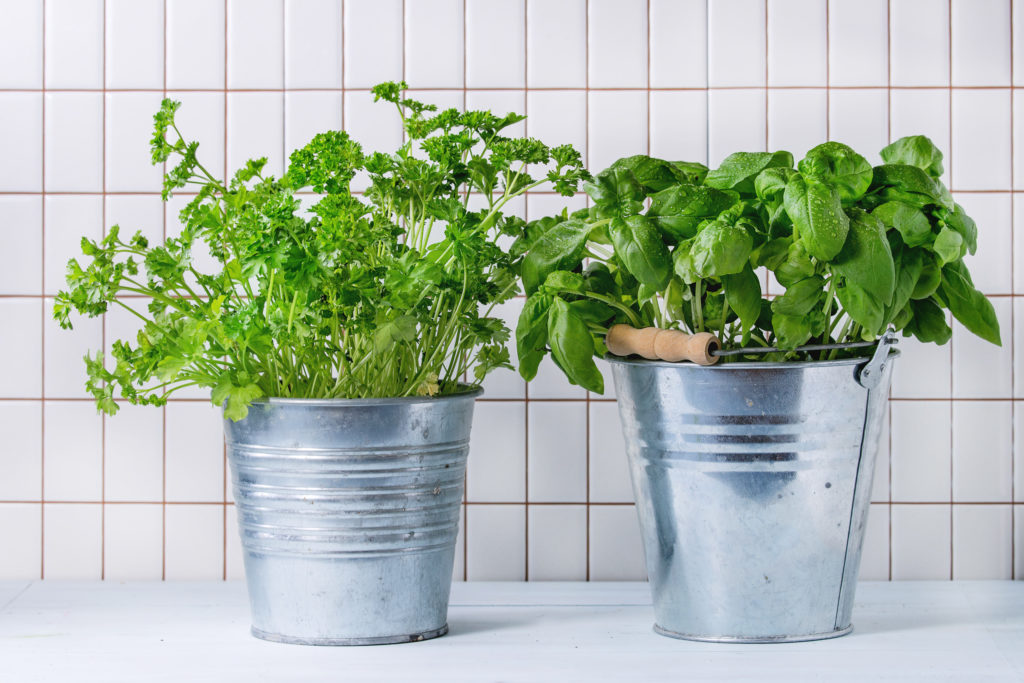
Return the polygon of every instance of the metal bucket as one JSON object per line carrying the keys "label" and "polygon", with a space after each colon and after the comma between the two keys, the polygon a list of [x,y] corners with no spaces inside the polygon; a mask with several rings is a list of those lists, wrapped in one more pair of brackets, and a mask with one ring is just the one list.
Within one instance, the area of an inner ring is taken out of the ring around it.
{"label": "metal bucket", "polygon": [[868,359],[785,363],[733,363],[707,367],[610,357],[649,573],[658,634],[694,640],[738,642],[778,642],[822,639],[848,634],[868,510],[876,454],[891,378],[891,360],[899,354],[887,348],[867,365]]}
{"label": "metal bucket", "polygon": [[446,634],[447,612],[474,401],[480,389],[449,396],[430,398],[331,400],[272,399],[254,404],[245,420],[224,423],[252,614],[252,634],[261,639],[311,645],[365,645],[418,641]]}

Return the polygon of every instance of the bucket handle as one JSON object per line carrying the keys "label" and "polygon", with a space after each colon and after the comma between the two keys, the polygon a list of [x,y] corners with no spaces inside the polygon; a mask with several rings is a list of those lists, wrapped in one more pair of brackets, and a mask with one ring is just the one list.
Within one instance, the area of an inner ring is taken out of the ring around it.
{"label": "bucket handle", "polygon": [[894,328],[889,328],[879,340],[875,351],[868,363],[861,368],[856,378],[859,384],[867,389],[871,389],[878,385],[881,380],[892,347],[898,343]]}

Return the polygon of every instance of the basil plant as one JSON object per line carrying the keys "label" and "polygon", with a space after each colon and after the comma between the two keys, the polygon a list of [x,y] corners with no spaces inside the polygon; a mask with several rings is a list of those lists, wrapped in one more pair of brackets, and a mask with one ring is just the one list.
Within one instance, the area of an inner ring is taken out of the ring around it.
{"label": "basil plant", "polygon": [[[732,154],[714,171],[693,162],[671,162],[640,155],[620,159],[584,185],[592,207],[531,222],[515,248],[525,254],[520,270],[527,297],[516,331],[521,375],[529,381],[547,352],[573,383],[601,394],[604,384],[593,358],[607,353],[603,340],[610,326],[621,323],[717,334],[724,348],[773,347],[780,351],[755,356],[758,360],[826,359],[843,356],[844,351],[799,352],[801,345],[873,341],[890,326],[925,342],[945,343],[951,336],[946,309],[972,333],[1000,345],[999,326],[991,303],[975,288],[963,258],[977,249],[977,227],[941,182],[942,154],[924,135],[901,138],[880,151],[884,164],[875,167],[847,145],[829,141],[814,148],[796,165],[790,152]],[[761,287],[767,270],[784,290],[769,299]],[[754,356],[741,354],[727,359],[740,361]]]}
{"label": "basil plant", "polygon": [[[532,188],[549,187],[570,197],[588,176],[572,146],[549,147],[535,139],[506,137],[501,131],[525,118],[515,114],[496,116],[486,111],[442,110],[404,97],[405,83],[384,83],[372,89],[376,99],[390,103],[400,116],[407,141],[394,153],[367,153],[344,131],[323,132],[294,154],[280,179],[266,173],[266,158],[254,159],[225,180],[201,164],[197,142],[186,140],[174,120],[179,103],[165,100],[157,114],[151,148],[154,165],[176,160],[165,176],[163,198],[182,190],[194,195],[181,213],[182,234],[151,245],[140,231],[127,238],[115,224],[101,240],[81,240],[86,262],[69,261],[66,288],[56,298],[54,316],[66,328],[73,310],[92,317],[121,308],[141,324],[136,338],[114,341],[108,363],[101,353],[86,356],[88,387],[102,411],[117,412],[116,396],[136,404],[163,404],[171,393],[190,386],[206,387],[230,419],[242,419],[252,401],[262,397],[359,398],[449,394],[464,390],[463,379],[479,382],[494,368],[511,367],[506,343],[511,333],[491,310],[518,293],[518,257],[499,246],[499,237],[522,238],[525,221],[502,211],[508,203]],[[215,267],[204,269],[195,255],[199,249],[211,253]],[[358,174],[366,183],[365,193],[354,192],[351,185]],[[540,168],[544,176],[533,179],[526,168]]]}

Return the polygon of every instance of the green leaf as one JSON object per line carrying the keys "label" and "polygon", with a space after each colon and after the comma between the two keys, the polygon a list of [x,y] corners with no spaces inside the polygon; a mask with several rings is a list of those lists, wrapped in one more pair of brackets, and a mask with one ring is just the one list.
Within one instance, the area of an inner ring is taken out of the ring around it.
{"label": "green leaf", "polygon": [[935,343],[942,345],[950,340],[952,331],[946,321],[946,315],[942,309],[932,298],[909,302],[912,313],[912,317],[904,329],[905,334],[911,334],[921,341],[927,343]]}
{"label": "green leaf", "polygon": [[779,151],[773,153],[757,153],[739,152],[729,155],[718,168],[709,172],[704,181],[705,185],[722,190],[733,189],[742,194],[754,194],[754,178],[766,168],[775,167],[782,167],[793,168],[793,157],[789,152]]}
{"label": "green leaf", "polygon": [[942,265],[959,260],[966,252],[966,247],[963,238],[960,233],[948,227],[943,227],[936,238],[932,248]]}
{"label": "green leaf", "polygon": [[572,219],[558,223],[542,234],[532,246],[522,262],[521,273],[525,290],[528,295],[536,291],[550,272],[558,270],[574,270],[581,262],[588,235],[591,229],[590,225],[580,220]]}
{"label": "green leaf", "polygon": [[850,223],[848,237],[840,253],[836,255],[831,265],[832,270],[846,279],[847,283],[855,284],[866,292],[875,300],[884,306],[892,301],[895,284],[895,274],[894,263],[889,243],[885,236],[883,226],[879,220],[861,209],[851,208],[849,213]]}
{"label": "green leaf", "polygon": [[731,309],[736,313],[740,320],[744,334],[748,333],[756,323],[761,309],[761,293],[760,280],[748,265],[738,273],[723,276],[722,281],[726,299]]}
{"label": "green leaf", "polygon": [[707,226],[695,237],[689,251],[695,273],[701,277],[719,277],[740,272],[746,265],[753,247],[753,240],[749,233],[742,227],[715,222]]}
{"label": "green leaf", "polygon": [[592,181],[584,183],[583,189],[593,200],[599,217],[622,217],[638,213],[642,208],[642,202],[646,195],[645,191],[632,172],[627,168],[613,166],[599,173]]}
{"label": "green leaf", "polygon": [[552,297],[537,293],[528,297],[520,314],[515,332],[520,375],[527,381],[532,380],[536,375],[539,365],[545,354],[548,341],[548,312],[551,306]]}
{"label": "green leaf", "polygon": [[586,322],[592,322],[600,324],[608,321],[615,317],[617,310],[605,303],[592,299],[587,298],[569,302],[569,305],[573,312]]}
{"label": "green leaf", "polygon": [[975,222],[970,218],[959,204],[954,204],[954,211],[948,212],[945,216],[945,223],[961,235],[965,243],[970,254],[975,254],[977,249],[977,228]]}
{"label": "green leaf", "polygon": [[893,187],[898,190],[923,197],[927,202],[943,206],[951,210],[955,207],[948,192],[940,183],[918,167],[905,164],[885,164],[874,168],[871,188]]}
{"label": "green leaf", "polygon": [[644,155],[636,155],[628,157],[620,158],[612,164],[611,168],[621,168],[631,171],[636,180],[646,189],[653,192],[658,192],[676,184],[677,180],[669,162]]}
{"label": "green leaf", "polygon": [[862,337],[866,339],[876,338],[882,329],[884,322],[884,306],[874,297],[857,284],[848,281],[845,285],[837,288],[836,295],[842,307],[852,320],[863,327]]}
{"label": "green leaf", "polygon": [[922,269],[911,295],[911,299],[918,300],[930,298],[937,291],[941,281],[942,275],[941,266],[933,255],[928,253],[921,253]]}
{"label": "green leaf", "polygon": [[236,422],[247,417],[249,407],[254,400],[263,397],[263,391],[255,384],[250,382],[238,386],[227,376],[221,378],[217,385],[211,390],[211,400],[214,405],[223,407],[225,418]]}
{"label": "green leaf", "polygon": [[563,299],[555,297],[552,302],[548,317],[548,341],[553,359],[566,375],[570,382],[601,395],[604,390],[603,377],[593,358],[595,350],[593,339],[584,321],[569,306]]}
{"label": "green leaf", "polygon": [[776,344],[780,349],[791,350],[805,343],[810,339],[812,332],[810,319],[806,316],[789,315],[780,313],[773,313],[771,318],[773,330],[776,336]]}
{"label": "green leaf", "polygon": [[868,189],[872,180],[872,167],[866,159],[848,146],[839,142],[829,141],[812,148],[798,166],[799,172],[807,179],[829,184],[835,187],[843,203],[851,203],[862,197]]}
{"label": "green leaf", "polygon": [[701,222],[710,218],[714,218],[737,202],[737,196],[733,193],[698,185],[676,185],[652,195],[652,202],[647,214],[663,232],[678,241],[692,237],[696,234],[697,227]]}
{"label": "green leaf", "polygon": [[921,249],[904,247],[899,252],[898,259],[894,254],[894,261],[897,265],[895,271],[896,275],[895,288],[892,301],[886,308],[886,318],[891,320],[901,311],[905,309],[919,280],[924,265],[924,253]]}
{"label": "green leaf", "polygon": [[805,316],[823,300],[825,295],[824,287],[825,281],[819,276],[813,276],[795,283],[788,287],[783,295],[775,298],[772,302],[772,312],[790,316]]}
{"label": "green leaf", "polygon": [[378,325],[374,335],[374,348],[378,353],[388,351],[400,342],[410,342],[416,338],[417,322],[415,318],[409,315],[401,315]]}
{"label": "green leaf", "polygon": [[806,181],[800,176],[795,176],[786,187],[784,198],[785,209],[809,254],[823,261],[829,261],[839,253],[846,239],[849,228],[849,220],[842,208],[838,192],[830,186],[814,181]]}
{"label": "green leaf", "polygon": [[898,139],[881,150],[881,158],[888,164],[904,164],[918,167],[934,178],[939,178],[943,173],[943,153],[924,135],[914,135]]}
{"label": "green leaf", "polygon": [[554,271],[548,275],[543,284],[543,289],[548,290],[553,290],[553,292],[564,291],[579,293],[584,292],[585,283],[582,274],[560,270]]}
{"label": "green leaf", "polygon": [[784,260],[773,268],[771,268],[780,284],[787,287],[794,283],[814,275],[816,268],[802,242],[793,243],[786,238],[787,249],[784,255]]}
{"label": "green leaf", "polygon": [[969,273],[962,260],[942,266],[942,278],[939,293],[956,319],[971,332],[996,345],[1001,346],[999,324],[992,304],[983,294],[975,289]]}
{"label": "green leaf", "polygon": [[933,239],[931,224],[923,212],[914,206],[898,201],[891,201],[879,205],[870,213],[880,220],[886,226],[897,230],[906,244],[912,247],[924,245]]}
{"label": "green leaf", "polygon": [[615,248],[615,253],[629,272],[636,277],[639,282],[656,290],[661,290],[666,286],[672,273],[672,265],[668,250],[663,241],[661,235],[648,218],[641,216],[630,216],[624,219],[614,217],[609,226],[609,233]]}

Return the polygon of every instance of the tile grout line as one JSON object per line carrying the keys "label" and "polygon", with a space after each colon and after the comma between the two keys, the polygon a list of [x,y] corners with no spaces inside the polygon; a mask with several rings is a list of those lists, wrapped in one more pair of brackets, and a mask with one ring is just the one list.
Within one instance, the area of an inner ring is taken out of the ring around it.
{"label": "tile grout line", "polygon": [[[589,165],[592,158],[590,146],[590,41],[590,14],[591,4],[590,0],[586,0],[585,7],[584,29],[585,45],[585,86],[586,90],[584,118],[585,122],[584,141],[586,164]],[[589,401],[590,397],[587,391],[586,398],[586,423],[587,431],[586,438],[587,484],[585,512],[585,581],[591,581],[591,518],[590,484],[589,480],[590,464],[589,429],[590,409]],[[530,383],[526,383],[527,397]],[[529,408],[527,404],[527,422],[529,417]],[[585,203],[589,205],[590,201],[588,196]],[[527,481],[527,501],[528,499],[528,479]]]}
{"label": "tile grout line", "polygon": [[[101,199],[101,235],[105,237],[107,233],[107,100],[106,86],[108,85],[107,42],[109,35],[107,23],[109,18],[109,0],[103,1],[102,35],[102,67],[101,71],[104,87],[101,98],[101,184],[103,195]],[[100,581],[104,580],[106,572],[106,509],[106,438],[107,416],[104,412],[100,414],[101,437],[100,449],[101,459],[101,501],[100,514],[101,529]],[[107,317],[105,313],[101,317],[101,352],[106,352],[106,333]]]}
{"label": "tile grout line", "polygon": [[[47,500],[46,505],[57,505],[96,506],[105,505],[109,506],[126,505],[138,506],[143,505],[180,507],[199,506],[205,507],[216,506],[236,507],[236,503],[218,500],[206,501],[189,501],[135,500],[108,500],[104,502],[95,499],[89,500],[68,499],[64,500]],[[955,501],[951,503],[947,500],[926,500],[922,501],[906,500],[883,501],[870,501],[870,505],[887,506],[935,506],[974,507],[981,506],[998,507],[1009,506],[1024,509],[1024,501],[986,500],[973,500]],[[468,500],[461,503],[465,506],[522,506],[522,501],[512,500]],[[580,507],[587,504],[580,501],[565,501],[549,500],[531,502],[531,507],[556,506]],[[588,504],[592,507],[611,507],[634,506],[633,501],[592,501]],[[0,505],[38,505],[41,501],[32,499],[0,499]]]}
{"label": "tile grout line", "polygon": [[[954,477],[955,471],[954,442],[954,404],[951,399],[949,407],[950,483],[949,538],[949,579],[953,581],[954,575]],[[948,114],[949,136],[948,144],[949,158],[952,159],[954,121],[953,123],[952,72],[953,59],[952,52],[952,18],[952,0],[947,0],[947,14],[948,86]],[[955,359],[954,354],[955,335],[951,335],[950,342],[950,399],[954,396],[953,368]],[[949,174],[950,186],[953,186],[953,163],[949,161]]]}
{"label": "tile grout line", "polygon": [[[1010,424],[1010,471],[1011,503],[1016,500],[1016,406],[1011,403]],[[1016,182],[1014,164],[1015,148],[1014,131],[1014,94],[1011,90],[1009,94],[1010,156],[1010,190],[1014,188]],[[1011,301],[1010,310],[1011,360],[1011,396],[1016,396],[1016,373],[1013,369],[1016,359],[1015,313],[1017,308],[1015,302]],[[1015,252],[1015,199],[1011,194],[1010,203],[1010,249],[1011,271],[1010,283],[1011,293],[1016,293],[1016,283],[1013,271],[1013,260]],[[1010,580],[1016,580],[1016,514],[1011,504],[1010,511]],[[1014,38],[1013,31],[1014,13],[1013,9],[1014,1],[1008,2],[1008,25],[1010,52],[1009,59],[1010,85],[1014,85]]]}
{"label": "tile grout line", "polygon": [[[40,301],[41,332],[40,345],[41,349],[40,362],[40,447],[40,579],[45,579],[45,458],[46,436],[45,347],[46,335],[45,314],[46,308],[44,297]],[[42,35],[41,76],[42,89],[41,104],[41,198],[40,202],[41,222],[41,263],[40,280],[41,292],[46,293],[46,258],[46,99],[46,0],[42,0],[41,31]]]}
{"label": "tile grout line", "polygon": [[[163,93],[163,88],[34,88],[0,88],[1,94],[71,93]],[[372,89],[363,87],[284,87],[280,88],[231,88],[232,93],[281,93],[288,92],[369,93]],[[987,91],[1002,90],[1013,91],[1024,90],[1024,85],[958,85],[954,86],[926,85],[892,85],[891,89],[897,91],[939,90],[944,91]],[[596,86],[592,87],[570,86],[539,86],[526,88],[529,92],[646,92],[647,88],[643,86]],[[757,91],[766,89],[766,85],[752,84],[704,87],[696,86],[653,86],[649,89],[655,92],[702,92],[709,89],[716,91]],[[463,88],[454,86],[408,87],[406,92],[461,92]],[[168,88],[167,93],[221,93],[222,88],[195,87],[191,88]],[[775,91],[824,90],[822,85],[774,85],[769,88]],[[833,85],[832,90],[860,91],[886,89],[886,85]],[[516,86],[483,86],[467,90],[485,92],[520,92],[524,88]]]}
{"label": "tile grout line", "polygon": [[[468,51],[467,36],[467,0],[462,0],[462,86],[462,110],[464,114],[467,110],[467,55]],[[467,573],[466,566],[466,561],[468,553],[468,539],[463,529],[463,579],[465,582]],[[463,476],[463,498],[462,503],[465,503],[468,488],[468,474],[470,464],[467,457],[467,466]],[[465,506],[460,504],[460,511],[465,518]]]}
{"label": "tile grout line", "polygon": [[[888,436],[889,448],[888,487],[888,522],[887,527],[888,539],[887,543],[888,555],[888,580],[893,581],[892,504],[892,465],[893,461],[892,416],[892,389],[890,384],[888,402],[889,432]],[[892,143],[892,130],[891,121],[892,117],[891,90],[892,73],[891,60],[892,27],[891,20],[891,6],[892,0],[887,0],[886,5],[886,65],[887,77],[886,100],[886,135],[887,145]]]}
{"label": "tile grout line", "polygon": [[[528,383],[524,383],[524,396],[523,400],[524,424],[524,501],[523,509],[524,523],[524,580],[529,581],[529,494],[528,490],[529,484],[529,404]],[[522,92],[523,102],[523,115],[527,117],[524,121],[524,135],[528,138],[530,122],[528,116],[529,86],[529,54],[528,49],[529,39],[528,8],[529,0],[523,0],[523,88]],[[529,202],[530,192],[526,191],[523,196],[523,206],[524,220],[529,221]]]}
{"label": "tile grout line", "polygon": [[[161,416],[161,563],[161,581],[166,580],[166,477],[167,405],[160,406]],[[162,74],[163,98],[167,99],[167,73],[168,35],[167,8],[168,0],[163,0],[163,13],[164,17],[163,28],[163,65]],[[167,232],[167,208],[161,197],[161,221],[162,239],[166,242]],[[166,175],[167,166],[166,159],[161,165],[162,174]]]}

